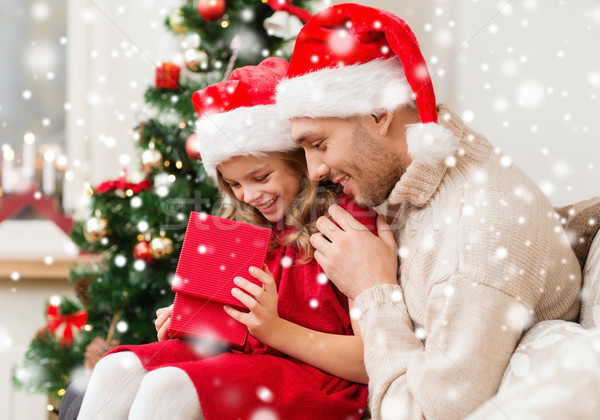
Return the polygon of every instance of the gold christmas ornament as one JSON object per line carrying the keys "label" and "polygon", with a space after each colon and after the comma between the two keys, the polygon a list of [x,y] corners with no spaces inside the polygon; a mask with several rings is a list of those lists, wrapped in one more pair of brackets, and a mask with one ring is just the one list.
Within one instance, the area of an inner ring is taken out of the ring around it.
{"label": "gold christmas ornament", "polygon": [[171,239],[164,237],[156,237],[150,241],[150,251],[152,256],[156,259],[162,259],[171,255],[173,251],[173,243]]}
{"label": "gold christmas ornament", "polygon": [[188,31],[188,29],[185,25],[185,19],[183,11],[180,9],[175,9],[169,18],[169,24],[172,29],[178,34],[182,34]]}
{"label": "gold christmas ornament", "polygon": [[188,50],[184,53],[185,63],[186,67],[190,70],[194,72],[199,72],[208,70],[209,58],[208,54],[204,51],[200,49],[193,48]]}
{"label": "gold christmas ornament", "polygon": [[104,218],[98,217],[93,217],[86,222],[84,230],[84,236],[87,241],[92,244],[99,242],[102,238],[106,236],[108,232],[108,220]]}
{"label": "gold christmas ornament", "polygon": [[143,152],[141,156],[141,160],[142,170],[147,173],[153,169],[159,167],[162,162],[163,158],[161,154],[158,150],[154,149],[148,149]]}

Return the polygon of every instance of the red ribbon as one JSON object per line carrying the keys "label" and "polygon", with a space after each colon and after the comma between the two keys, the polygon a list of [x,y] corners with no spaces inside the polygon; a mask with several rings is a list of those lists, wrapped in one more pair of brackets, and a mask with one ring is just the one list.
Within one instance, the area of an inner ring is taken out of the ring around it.
{"label": "red ribbon", "polygon": [[275,11],[284,11],[298,17],[304,24],[312,17],[311,13],[306,10],[299,7],[291,4],[292,0],[268,0],[267,5],[271,7]]}
{"label": "red ribbon", "polygon": [[138,183],[130,183],[126,182],[126,177],[122,174],[117,180],[113,181],[106,181],[97,186],[94,192],[97,194],[101,194],[106,192],[115,190],[120,189],[124,191],[130,189],[136,194],[142,191],[150,188],[151,184],[149,179],[146,179]]}
{"label": "red ribbon", "polygon": [[48,321],[45,328],[54,334],[59,327],[64,323],[64,328],[60,342],[60,344],[69,347],[73,341],[73,328],[79,331],[87,321],[88,313],[84,310],[80,310],[74,314],[65,316],[60,313],[58,306],[48,305],[46,317]]}

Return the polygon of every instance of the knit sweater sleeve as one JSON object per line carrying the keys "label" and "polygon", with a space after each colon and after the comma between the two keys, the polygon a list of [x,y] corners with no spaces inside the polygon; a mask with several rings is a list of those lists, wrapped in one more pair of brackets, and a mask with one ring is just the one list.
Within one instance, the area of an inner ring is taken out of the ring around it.
{"label": "knit sweater sleeve", "polygon": [[426,305],[426,325],[414,330],[399,285],[381,285],[370,288],[356,298],[355,305],[361,312],[359,323],[365,346],[365,362],[369,379],[369,404],[373,420],[401,419],[458,419],[464,417],[495,394],[507,365],[527,321],[528,311],[519,302],[497,289],[478,283],[476,279],[457,273],[433,286]]}

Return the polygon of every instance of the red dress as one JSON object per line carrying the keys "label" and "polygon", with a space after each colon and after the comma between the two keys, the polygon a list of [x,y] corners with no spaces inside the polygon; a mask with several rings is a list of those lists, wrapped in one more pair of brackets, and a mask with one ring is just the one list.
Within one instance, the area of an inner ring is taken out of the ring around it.
{"label": "red dress", "polygon": [[[146,369],[151,370],[169,366],[180,368],[189,376],[196,388],[202,411],[205,419],[253,419],[264,418],[285,420],[302,419],[361,419],[367,403],[367,386],[351,382],[331,375],[269,347],[249,335],[244,352],[234,351],[203,359],[193,352],[187,341],[179,340],[170,340],[143,345],[121,346],[110,352],[131,351],[137,355]],[[305,264],[296,264],[297,250],[292,246],[283,246],[268,253],[266,262],[278,286],[278,313],[281,318],[314,330],[334,334],[353,335],[348,309],[348,299],[329,281],[323,282],[322,270],[314,259]],[[339,203],[370,229],[375,232],[374,212],[356,207],[346,198]]]}

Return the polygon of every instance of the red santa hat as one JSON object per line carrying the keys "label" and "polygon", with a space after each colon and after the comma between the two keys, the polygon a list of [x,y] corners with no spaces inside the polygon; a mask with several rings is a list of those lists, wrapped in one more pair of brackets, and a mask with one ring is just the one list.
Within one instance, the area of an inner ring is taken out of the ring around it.
{"label": "red santa hat", "polygon": [[330,117],[346,118],[358,115],[373,114],[395,110],[403,106],[413,106],[415,101],[422,124],[412,124],[407,127],[408,150],[411,157],[429,163],[434,163],[454,153],[460,141],[448,130],[437,124],[436,100],[430,75],[414,34],[403,20],[389,12],[366,6],[348,3],[334,6],[325,9],[310,19],[298,35],[286,78],[277,86],[277,104],[282,118],[307,117],[313,118]]}
{"label": "red santa hat", "polygon": [[272,57],[264,60],[256,66],[247,66],[234,70],[228,80],[214,84],[196,92],[192,96],[193,105],[199,118],[196,127],[198,138],[198,149],[206,172],[212,177],[216,177],[216,166],[236,156],[262,156],[270,152],[287,152],[300,147],[292,140],[289,121],[280,117],[275,104],[275,92],[277,84],[286,73],[288,64],[284,59]]}

